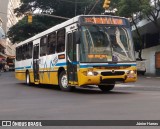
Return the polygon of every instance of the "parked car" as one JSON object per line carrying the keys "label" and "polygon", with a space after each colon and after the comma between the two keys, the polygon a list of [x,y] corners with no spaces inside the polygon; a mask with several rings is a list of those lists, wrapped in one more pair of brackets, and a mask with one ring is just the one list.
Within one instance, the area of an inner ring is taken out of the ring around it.
{"label": "parked car", "polygon": [[8,56],[6,60],[7,64],[9,67],[9,71],[14,71],[15,69],[15,56]]}
{"label": "parked car", "polygon": [[137,70],[138,74],[145,75],[146,71],[146,60],[145,59],[141,60],[137,59],[136,64],[137,62]]}

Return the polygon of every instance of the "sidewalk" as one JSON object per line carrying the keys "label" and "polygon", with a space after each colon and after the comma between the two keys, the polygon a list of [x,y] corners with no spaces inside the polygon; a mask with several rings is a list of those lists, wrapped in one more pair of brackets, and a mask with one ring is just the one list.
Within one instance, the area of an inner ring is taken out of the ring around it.
{"label": "sidewalk", "polygon": [[144,75],[137,75],[139,76],[152,77],[159,78],[160,76],[160,75],[152,74],[147,74],[147,73]]}

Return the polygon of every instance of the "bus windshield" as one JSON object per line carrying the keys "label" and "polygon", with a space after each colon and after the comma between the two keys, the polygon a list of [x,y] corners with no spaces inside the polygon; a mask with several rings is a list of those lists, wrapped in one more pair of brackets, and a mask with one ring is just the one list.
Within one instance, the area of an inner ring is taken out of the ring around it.
{"label": "bus windshield", "polygon": [[85,26],[82,26],[81,29],[82,30],[81,32],[82,38],[80,46],[80,61],[83,62],[103,62],[101,63],[108,62],[120,62],[131,61],[135,61],[133,45],[130,29],[123,26],[115,26],[97,25],[89,25]]}

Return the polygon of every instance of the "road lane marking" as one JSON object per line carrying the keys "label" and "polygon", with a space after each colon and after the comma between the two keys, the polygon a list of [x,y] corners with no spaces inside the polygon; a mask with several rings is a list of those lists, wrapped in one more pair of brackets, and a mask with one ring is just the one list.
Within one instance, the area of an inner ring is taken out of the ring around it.
{"label": "road lane marking", "polygon": [[124,84],[116,84],[115,87],[135,87],[135,85],[131,85],[130,83],[130,85]]}

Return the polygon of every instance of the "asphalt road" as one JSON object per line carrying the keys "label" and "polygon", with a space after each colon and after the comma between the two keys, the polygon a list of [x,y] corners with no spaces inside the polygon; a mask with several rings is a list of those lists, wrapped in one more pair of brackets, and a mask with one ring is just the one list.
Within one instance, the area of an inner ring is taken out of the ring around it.
{"label": "asphalt road", "polygon": [[8,72],[4,73],[0,73],[0,119],[3,120],[160,120],[160,78],[156,77],[151,77],[141,76],[136,83],[124,84],[117,85],[113,91],[109,93],[102,93],[99,89],[95,87],[91,89],[84,89],[78,88],[73,92],[64,92],[60,91],[57,87],[46,85],[41,85],[39,86],[35,85],[31,86],[27,86],[22,82],[19,81],[14,78],[14,72]]}

